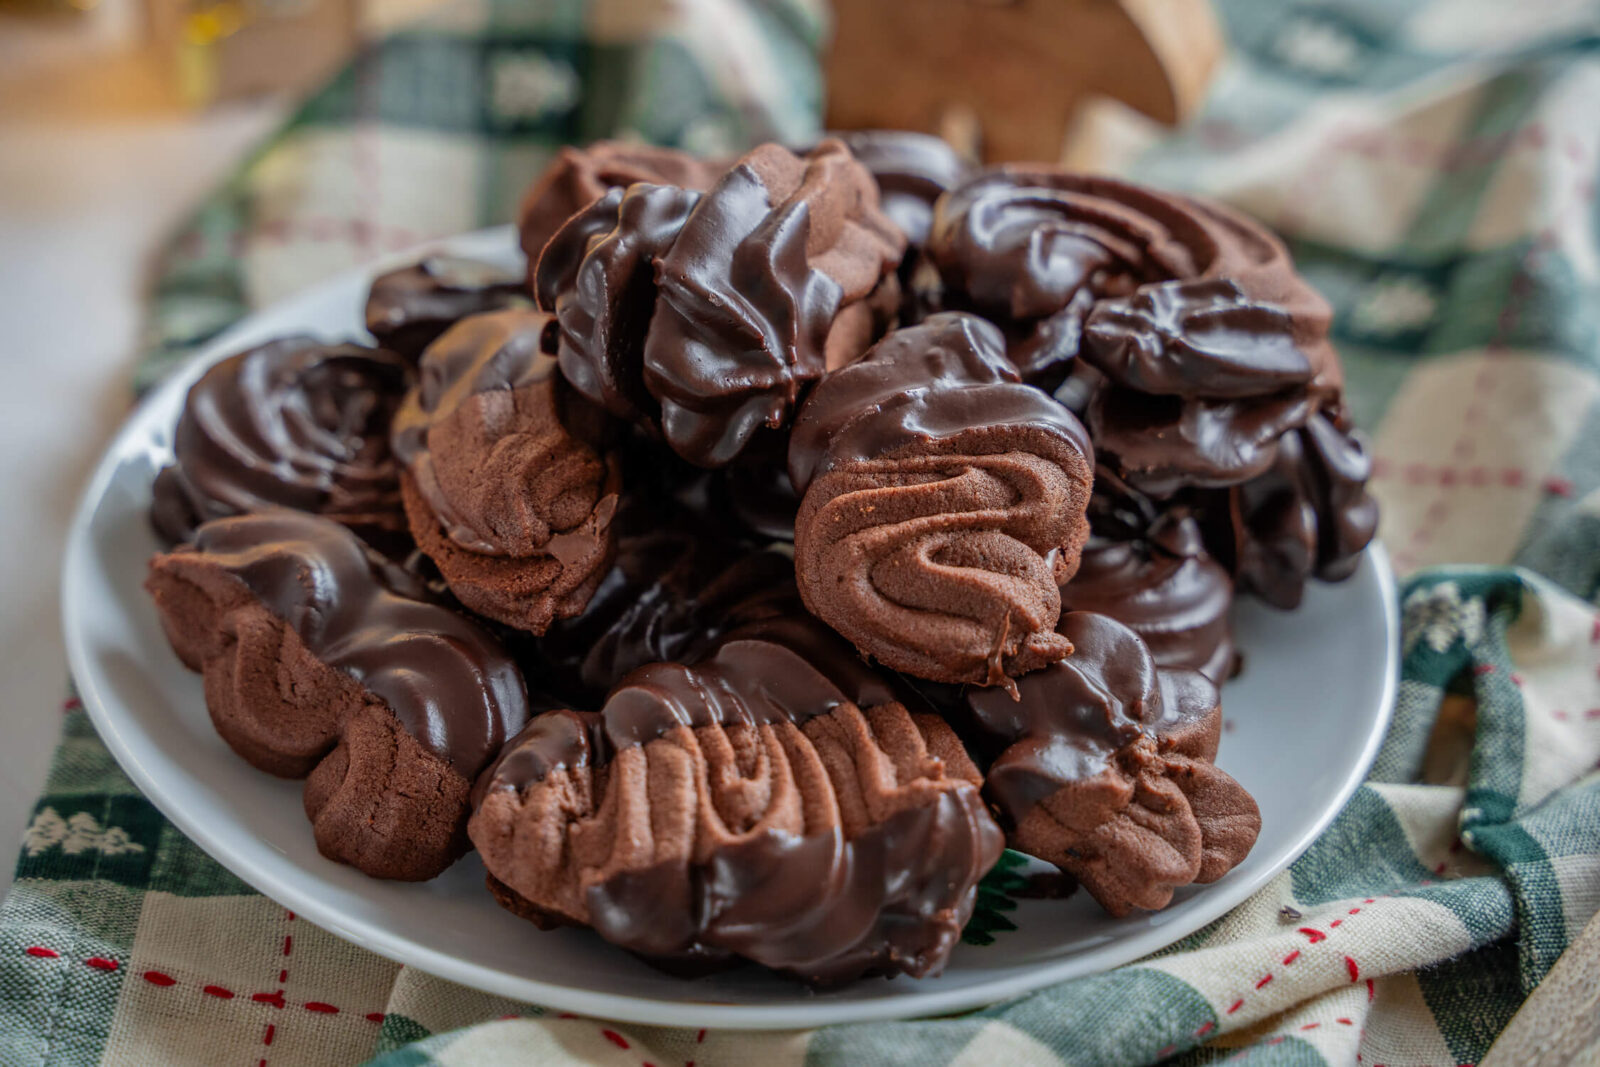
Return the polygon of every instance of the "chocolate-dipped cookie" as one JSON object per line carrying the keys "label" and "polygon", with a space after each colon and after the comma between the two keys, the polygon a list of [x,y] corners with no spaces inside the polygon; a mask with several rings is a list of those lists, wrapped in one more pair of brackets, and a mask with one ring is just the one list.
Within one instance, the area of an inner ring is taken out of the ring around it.
{"label": "chocolate-dipped cookie", "polygon": [[1251,796],[1213,763],[1222,724],[1217,688],[1199,672],[1159,670],[1143,641],[1130,629],[1103,615],[1073,611],[1062,618],[1061,629],[1074,646],[1073,655],[1018,680],[1020,700],[994,689],[968,689],[964,700],[975,729],[993,756],[985,778],[985,793],[1007,828],[1009,846],[1059,866],[1073,876],[1112,915],[1165,907],[1179,886],[1216,881],[1246,856],[1260,831],[1259,809]]}
{"label": "chocolate-dipped cookie", "polygon": [[415,880],[434,877],[468,848],[465,830],[471,782],[527,720],[527,700],[521,674],[490,633],[472,620],[427,599],[423,589],[339,524],[309,514],[280,510],[211,521],[198,529],[192,543],[152,558],[147,583],[172,646],[187,666],[203,674],[207,706],[219,735],[244,759],[271,774],[306,779],[304,802],[320,852],[376,877]]}
{"label": "chocolate-dipped cookie", "polygon": [[306,336],[275,340],[224,359],[207,370],[189,390],[174,436],[174,462],[157,474],[150,520],[169,544],[187,540],[200,522],[279,506],[322,514],[356,528],[395,532],[404,528],[395,464],[389,449],[389,420],[410,382],[407,363],[393,352],[351,344],[323,344]]}
{"label": "chocolate-dipped cookie", "polygon": [[973,163],[959,154],[942,138],[914,131],[869,129],[837,132],[830,135],[841,141],[871,174],[878,186],[883,213],[906,235],[909,249],[919,249],[926,243],[931,229],[935,203],[942,194],[966,182],[977,170]]}
{"label": "chocolate-dipped cookie", "polygon": [[896,692],[823,627],[804,617],[770,621],[732,635],[697,665],[653,664],[629,674],[597,713],[555,711],[536,717],[482,778],[469,830],[502,904],[542,925],[569,923],[592,926],[601,936],[648,958],[709,962],[741,957],[810,981],[836,982],[868,973],[924,975],[940,971],[972,910],[977,883],[1000,855],[1002,836],[979,797],[977,771],[942,718],[909,712]]}
{"label": "chocolate-dipped cookie", "polygon": [[453,326],[423,353],[418,386],[406,397],[393,422],[393,452],[402,465],[401,489],[409,526],[418,546],[435,562],[453,594],[469,609],[515,628],[541,634],[551,621],[580,613],[610,562],[614,541],[611,524],[617,506],[618,470],[603,447],[602,415],[563,387],[554,358],[555,319],[539,311],[512,309],[469,317]]}
{"label": "chocolate-dipped cookie", "polygon": [[1104,614],[1131,628],[1147,645],[1158,668],[1197,670],[1219,685],[1232,675],[1236,658],[1229,614],[1234,584],[1227,570],[1207,554],[1200,526],[1192,516],[1178,509],[1161,514],[1139,538],[1119,539],[1094,534],[1084,547],[1077,573],[1061,587],[1061,612],[1093,612]]}
{"label": "chocolate-dipped cookie", "polygon": [[1209,511],[1206,527],[1218,555],[1232,563],[1239,588],[1279,608],[1290,609],[1300,604],[1306,583],[1311,577],[1334,582],[1353,574],[1362,551],[1377,533],[1378,505],[1365,490],[1372,464],[1362,437],[1353,431],[1341,409],[1312,414],[1303,428],[1285,437],[1272,466],[1266,473],[1229,491],[1200,497],[1201,507]]}
{"label": "chocolate-dipped cookie", "polygon": [[427,346],[455,322],[470,315],[530,304],[522,275],[509,273],[494,265],[454,256],[430,255],[409,266],[379,276],[373,281],[365,309],[366,327],[382,346],[415,362]]}
{"label": "chocolate-dipped cookie", "polygon": [[1003,324],[1011,338],[1011,355],[1026,379],[1051,386],[1079,355],[1102,373],[1105,381],[1088,408],[1089,426],[1099,451],[1141,490],[1163,496],[1186,486],[1237,485],[1270,467],[1278,439],[1340,390],[1338,361],[1327,339],[1330,308],[1296,273],[1282,244],[1259,225],[1216,204],[1097,177],[1038,167],[1009,166],[992,169],[940,201],[927,251],[945,279],[947,304],[975,309]]}
{"label": "chocolate-dipped cookie", "polygon": [[538,259],[549,239],[572,217],[608,191],[641,182],[672,185],[697,191],[709,188],[726,167],[726,162],[706,161],[675,149],[611,141],[600,141],[583,148],[565,146],[525,193],[518,211],[519,242],[527,260],[528,282],[531,287]]}
{"label": "chocolate-dipped cookie", "polygon": [[1098,465],[1089,508],[1091,535],[1084,549],[1077,574],[1062,587],[1062,612],[1089,611],[1105,614],[1132,628],[1147,644],[1159,668],[1196,669],[1220,685],[1234,673],[1237,663],[1229,615],[1234,589],[1232,574],[1206,549],[1205,530],[1188,505],[1154,501],[1130,487],[1104,465]]}
{"label": "chocolate-dipped cookie", "polygon": [[640,184],[607,194],[550,238],[533,280],[540,306],[555,312],[561,324],[561,369],[576,389],[612,412],[653,428],[678,455],[702,467],[721,467],[737,458],[760,429],[785,427],[802,390],[829,369],[858,357],[893,315],[898,299],[893,273],[904,249],[904,237],[880,210],[873,178],[837,140],[826,140],[803,157],[771,144],[758,147],[736,163],[703,195],[680,187]]}
{"label": "chocolate-dipped cookie", "polygon": [[795,527],[795,562],[800,589],[808,608],[871,657],[890,667],[932,681],[999,685],[1069,654],[1072,645],[1055,631],[1060,606],[1059,587],[1074,574],[1089,527],[1085,516],[1095,460],[1087,436],[1077,418],[1043,392],[1018,381],[998,329],[976,316],[947,312],[888,336],[859,361],[826,376],[807,398],[791,435],[789,458],[790,479],[803,496]]}

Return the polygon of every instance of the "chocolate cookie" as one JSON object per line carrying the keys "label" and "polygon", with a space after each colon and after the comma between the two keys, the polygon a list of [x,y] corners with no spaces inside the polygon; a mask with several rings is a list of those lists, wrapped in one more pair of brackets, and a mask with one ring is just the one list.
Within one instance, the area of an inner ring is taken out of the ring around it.
{"label": "chocolate cookie", "polygon": [[1098,465],[1088,512],[1092,530],[1076,575],[1062,587],[1062,612],[1089,611],[1105,614],[1132,628],[1147,644],[1159,668],[1196,669],[1220,685],[1235,672],[1237,664],[1229,616],[1234,585],[1231,573],[1207,551],[1206,530],[1187,503],[1157,502],[1130,487],[1104,465]]}
{"label": "chocolate cookie", "polygon": [[897,670],[934,681],[999,685],[1069,654],[1072,645],[1055,632],[1060,603],[1058,587],[1074,574],[1089,527],[1085,517],[1094,463],[1088,437],[1075,417],[1043,392],[1021,383],[1007,359],[999,330],[975,316],[949,312],[889,335],[860,360],[825,377],[806,400],[792,433],[788,463],[792,482],[804,495],[795,526],[795,562],[805,606],[872,657]]}
{"label": "chocolate cookie", "polygon": [[832,367],[858,357],[892,316],[899,297],[893,275],[904,247],[904,237],[880,210],[872,177],[838,141],[827,140],[803,157],[771,143],[749,152],[703,195],[679,187],[641,184],[610,193],[573,218],[552,238],[541,256],[533,284],[541,306],[554,311],[561,323],[561,366],[573,386],[609,411],[654,428],[677,454],[703,467],[721,467],[739,455],[759,430],[786,426],[802,389]]}
{"label": "chocolate cookie", "polygon": [[1258,805],[1238,783],[1213,765],[1222,722],[1216,687],[1199,672],[1160,670],[1139,635],[1108,617],[1083,611],[1064,615],[1060,629],[1074,645],[1073,655],[1019,680],[1020,700],[993,689],[968,689],[967,711],[994,755],[985,779],[985,793],[1007,827],[1009,846],[1059,866],[1073,876],[1112,915],[1165,907],[1179,886],[1216,881],[1246,857],[1260,830]]}
{"label": "chocolate cookie", "polygon": [[940,971],[973,908],[977,883],[999,856],[1003,840],[979,797],[977,771],[942,718],[909,712],[892,689],[814,620],[797,618],[763,624],[732,635],[699,665],[653,664],[629,674],[597,713],[556,711],[537,717],[481,779],[470,830],[500,902],[540,924],[589,924],[604,938],[649,958],[710,962],[739,957],[816,982],[840,981],[868,973],[926,975]]}
{"label": "chocolate cookie", "polygon": [[174,462],[157,474],[150,520],[169,544],[188,540],[199,524],[211,519],[282,506],[322,514],[356,528],[403,530],[397,476],[388,441],[390,418],[410,382],[407,363],[393,352],[350,344],[323,344],[305,336],[274,340],[214,364],[190,389],[174,435]]}
{"label": "chocolate cookie", "polygon": [[1060,588],[1062,612],[1095,612],[1109,616],[1132,629],[1146,643],[1158,668],[1196,670],[1220,685],[1232,675],[1236,658],[1229,614],[1234,586],[1229,573],[1206,552],[1200,525],[1189,514],[1176,509],[1160,516],[1140,537],[1122,540],[1092,535],[1084,548],[1077,574]]}
{"label": "chocolate cookie", "polygon": [[514,309],[468,317],[452,327],[423,353],[417,386],[405,399],[392,424],[394,453],[403,466],[401,488],[410,529],[420,548],[435,562],[454,595],[469,609],[510,626],[540,634],[553,620],[578,614],[608,567],[613,547],[611,524],[617,505],[617,466],[603,453],[601,415],[564,389],[553,358],[555,319],[542,312]]}
{"label": "chocolate cookie", "polygon": [[529,287],[539,258],[548,240],[573,216],[609,190],[643,182],[674,185],[686,189],[703,190],[710,187],[726,167],[726,162],[706,161],[674,149],[612,141],[598,141],[585,148],[564,147],[524,195],[518,211],[519,240],[527,261]]}
{"label": "chocolate cookie", "polygon": [[172,646],[186,665],[204,675],[206,702],[217,731],[235,752],[262,771],[305,779],[304,803],[321,854],[377,877],[420,881],[437,875],[468,848],[465,830],[471,782],[528,719],[523,677],[491,634],[476,623],[433,602],[401,570],[388,564],[338,523],[308,514],[279,510],[209,522],[198,529],[193,543],[152,558],[147,583]]}
{"label": "chocolate cookie", "polygon": [[1327,335],[1331,309],[1296,273],[1282,244],[1256,223],[1210,202],[1047,168],[1010,166],[993,169],[941,200],[927,250],[946,283],[946,301],[996,318],[1011,336],[1011,355],[1026,379],[1052,386],[1079,355],[1103,373],[1105,382],[1089,407],[1089,426],[1097,446],[1140,490],[1164,496],[1186,485],[1238,485],[1268,468],[1280,435],[1299,426],[1320,403],[1337,396],[1342,377]]}
{"label": "chocolate cookie", "polygon": [[883,212],[906,236],[909,249],[920,249],[927,241],[932,225],[934,205],[940,196],[968,180],[977,169],[971,161],[961,156],[943,139],[924,133],[901,130],[856,130],[833,133],[870,172],[878,187]]}
{"label": "chocolate cookie", "polygon": [[1232,563],[1239,588],[1281,609],[1298,607],[1310,577],[1337,582],[1353,573],[1363,549],[1375,536],[1378,518],[1377,504],[1365,490],[1372,466],[1363,438],[1352,430],[1344,413],[1337,409],[1312,415],[1303,428],[1285,437],[1270,470],[1245,484],[1202,500],[1215,514],[1208,517],[1208,530],[1216,552]]}
{"label": "chocolate cookie", "polygon": [[482,262],[451,256],[431,255],[411,265],[379,276],[372,284],[365,310],[366,327],[382,346],[415,362],[426,347],[456,321],[470,315],[531,304],[523,278]]}

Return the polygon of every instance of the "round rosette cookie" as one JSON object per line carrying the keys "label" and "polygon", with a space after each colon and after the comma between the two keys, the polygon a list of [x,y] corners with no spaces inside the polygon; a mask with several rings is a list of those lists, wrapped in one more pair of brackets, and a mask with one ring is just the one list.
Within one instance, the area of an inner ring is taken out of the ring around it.
{"label": "round rosette cookie", "polygon": [[396,468],[389,446],[390,420],[412,379],[406,362],[394,352],[352,344],[326,344],[306,336],[271,341],[221,360],[205,372],[189,390],[173,437],[174,461],[156,477],[150,518],[158,533],[170,543],[186,542],[205,521],[283,506],[323,515],[365,532],[390,533],[404,528]]}

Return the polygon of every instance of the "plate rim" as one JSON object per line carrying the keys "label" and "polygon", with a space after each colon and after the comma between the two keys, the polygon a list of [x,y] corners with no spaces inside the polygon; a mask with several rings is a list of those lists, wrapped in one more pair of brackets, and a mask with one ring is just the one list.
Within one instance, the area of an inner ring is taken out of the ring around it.
{"label": "plate rim", "polygon": [[1246,879],[1203,889],[1204,897],[1179,924],[1153,926],[1059,961],[1042,963],[1017,975],[981,980],[953,990],[911,990],[904,996],[806,1003],[798,986],[795,1003],[741,1005],[592,991],[494,970],[419,943],[370,920],[350,917],[266,867],[260,867],[220,846],[201,820],[178,805],[138,757],[135,744],[123,733],[131,718],[114,695],[100,691],[80,614],[95,553],[90,533],[93,517],[147,411],[193,381],[199,371],[234,350],[264,313],[320,290],[406,264],[433,250],[488,243],[511,234],[512,227],[501,226],[435,240],[335,274],[244,317],[201,347],[135,405],[106,445],[76,503],[65,540],[60,586],[62,631],[70,674],[84,707],[109,752],[148,801],[203,851],[255,890],[344,939],[391,960],[480,991],[592,1017],[648,1025],[744,1030],[793,1029],[861,1022],[922,1018],[985,1008],[1067,980],[1124,966],[1198,930],[1240,905],[1300,857],[1343,810],[1370,770],[1390,726],[1400,684],[1399,622],[1396,578],[1382,542],[1375,540],[1363,551],[1363,566],[1370,566],[1382,600],[1386,635],[1380,704],[1359,756],[1348,768],[1333,798],[1273,861]]}

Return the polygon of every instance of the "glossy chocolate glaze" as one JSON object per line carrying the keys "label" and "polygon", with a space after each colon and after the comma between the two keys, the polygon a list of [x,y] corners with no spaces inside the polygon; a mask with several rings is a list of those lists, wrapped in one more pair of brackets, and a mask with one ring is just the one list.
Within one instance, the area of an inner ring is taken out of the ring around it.
{"label": "glossy chocolate glaze", "polygon": [[302,513],[278,510],[210,522],[198,530],[191,550],[239,580],[272,613],[293,630],[317,659],[351,676],[384,701],[407,732],[471,780],[527,721],[528,703],[521,673],[488,630],[454,611],[427,600],[425,591],[401,570],[376,556],[354,535],[337,523]]}
{"label": "glossy chocolate glaze", "polygon": [[837,466],[879,458],[911,444],[944,441],[972,431],[1009,427],[1036,429],[1066,441],[1092,463],[1093,450],[1083,426],[1069,411],[1038,389],[1023,384],[1007,358],[999,329],[975,316],[953,312],[934,315],[917,326],[893,332],[860,361],[830,375],[808,399],[791,433],[788,461],[790,480],[803,493],[818,474]]}
{"label": "glossy chocolate glaze", "polygon": [[278,506],[324,514],[351,525],[395,529],[402,527],[396,469],[388,442],[390,418],[410,382],[407,363],[395,353],[351,344],[326,345],[304,336],[273,341],[230,357],[210,368],[190,389],[174,437],[175,461],[156,477],[151,517],[157,531],[172,543],[189,539],[199,522]]}
{"label": "glossy chocolate glaze", "polygon": [[759,429],[784,426],[803,387],[826,370],[829,335],[842,306],[870,295],[899,262],[905,238],[880,211],[873,179],[839,141],[826,141],[801,158],[776,145],[763,145],[744,157],[697,203],[669,251],[659,259],[656,272],[658,300],[642,353],[645,385],[661,404],[660,425],[665,441],[684,458],[707,467],[723,466],[737,456]]}
{"label": "glossy chocolate glaze", "polygon": [[534,276],[540,307],[553,312],[560,323],[559,357],[562,373],[577,391],[619,417],[651,426],[659,417],[660,406],[646,388],[641,358],[656,301],[655,262],[670,249],[702,194],[674,187],[640,183],[624,189],[613,189],[568,221],[547,244]]}
{"label": "glossy chocolate glaze", "polygon": [[601,140],[583,148],[565,146],[525,194],[518,212],[519,241],[526,257],[530,284],[540,255],[549,239],[572,217],[612,188],[623,188],[641,182],[671,185],[686,189],[703,190],[710,187],[728,164],[722,161],[705,161],[676,149]]}
{"label": "glossy chocolate glaze", "polygon": [[366,327],[382,346],[415,362],[424,349],[451,325],[469,315],[529,304],[523,276],[505,271],[490,264],[453,256],[431,255],[411,265],[376,277],[371,287],[365,310]]}
{"label": "glossy chocolate glaze", "polygon": [[[608,940],[645,955],[664,959],[723,960],[734,954],[823,986],[875,974],[921,977],[939,973],[971,914],[975,887],[1003,851],[1003,838],[976,790],[942,791],[931,803],[904,809],[847,838],[840,830],[804,835],[770,833],[720,849],[695,869],[659,868],[624,873],[595,886],[588,895],[594,927]],[[661,902],[675,898],[696,900],[696,913],[663,909]]]}
{"label": "glossy chocolate glaze", "polygon": [[931,229],[935,203],[941,195],[968,180],[976,170],[975,164],[961,156],[943,139],[924,133],[899,130],[855,130],[830,134],[843,142],[872,175],[878,185],[883,212],[906,234],[910,248],[920,248],[926,241]]}
{"label": "glossy chocolate glaze", "polygon": [[1104,615],[1079,610],[1064,614],[1059,628],[1073,643],[1073,655],[1018,679],[1019,698],[995,689],[968,688],[964,706],[984,744],[995,754],[984,787],[1006,822],[1016,826],[1034,805],[1057,791],[1064,783],[1084,781],[1102,772],[1116,752],[1145,737],[1179,733],[1217,710],[1217,687],[1196,671],[1160,671],[1146,644],[1131,629]]}
{"label": "glossy chocolate glaze", "polygon": [[507,749],[480,784],[480,790],[520,790],[544,778],[554,766],[603,765],[620,746],[645,744],[680,726],[799,724],[849,702],[863,708],[914,697],[885,674],[868,668],[846,643],[809,616],[793,614],[756,620],[724,636],[712,653],[692,666],[677,662],[650,662],[631,671],[618,682],[598,713],[565,711],[560,713],[585,729],[563,726],[537,730],[537,721]]}
{"label": "glossy chocolate glaze", "polygon": [[750,549],[680,510],[653,505],[654,501],[629,499],[619,515],[616,558],[580,616],[555,622],[536,644],[547,669],[540,676],[584,706],[596,706],[628,672],[653,662],[694,662],[730,630],[756,619],[799,608],[791,559],[779,553]]}
{"label": "glossy chocolate glaze", "polygon": [[1061,588],[1063,613],[1084,611],[1104,614],[1131,628],[1147,643],[1157,667],[1195,669],[1220,684],[1232,674],[1235,657],[1229,614],[1234,585],[1227,571],[1206,553],[1199,524],[1187,513],[1172,511],[1158,518],[1139,539],[1118,540],[1095,535],[1085,547],[1077,574]]}
{"label": "glossy chocolate glaze", "polygon": [[[1271,470],[1230,492],[1226,499],[1227,523],[1209,522],[1218,554],[1233,562],[1239,587],[1280,608],[1294,608],[1300,603],[1305,583],[1312,576],[1328,581],[1342,580],[1354,571],[1362,551],[1375,535],[1378,521],[1377,504],[1365,490],[1372,464],[1363,439],[1352,431],[1341,411],[1311,415],[1304,428],[1286,437]],[[1221,511],[1221,502],[1210,505]]]}

